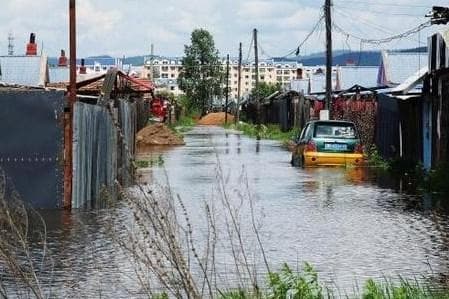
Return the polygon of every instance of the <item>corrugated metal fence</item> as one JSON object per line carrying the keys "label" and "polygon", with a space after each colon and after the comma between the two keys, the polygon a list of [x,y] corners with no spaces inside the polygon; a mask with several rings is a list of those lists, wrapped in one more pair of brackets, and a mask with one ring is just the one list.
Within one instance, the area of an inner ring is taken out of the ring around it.
{"label": "corrugated metal fence", "polygon": [[93,105],[80,102],[75,103],[74,116],[74,160],[72,208],[92,207],[100,205],[107,198],[115,199],[117,195],[117,181],[122,186],[127,186],[133,182],[133,167],[131,162],[134,156],[135,134],[138,128],[137,105],[126,100],[119,99],[115,109],[100,105]]}

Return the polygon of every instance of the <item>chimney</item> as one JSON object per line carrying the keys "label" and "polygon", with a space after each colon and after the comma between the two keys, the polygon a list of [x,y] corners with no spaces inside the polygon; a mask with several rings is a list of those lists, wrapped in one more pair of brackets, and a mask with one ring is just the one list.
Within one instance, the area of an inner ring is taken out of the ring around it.
{"label": "chimney", "polygon": [[67,67],[68,65],[68,60],[65,54],[65,52],[62,48],[61,50],[61,54],[58,61],[58,66],[61,67]]}
{"label": "chimney", "polygon": [[36,56],[37,54],[37,44],[35,42],[35,33],[31,33],[30,36],[29,43],[27,44],[26,51],[26,55],[29,56]]}
{"label": "chimney", "polygon": [[81,65],[79,70],[79,74],[86,74],[85,60],[83,59],[81,59]]}

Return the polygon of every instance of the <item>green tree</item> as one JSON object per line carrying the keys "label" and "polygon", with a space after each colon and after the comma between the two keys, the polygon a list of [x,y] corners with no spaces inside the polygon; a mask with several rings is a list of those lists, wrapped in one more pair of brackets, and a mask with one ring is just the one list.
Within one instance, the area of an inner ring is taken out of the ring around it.
{"label": "green tree", "polygon": [[213,97],[222,95],[221,85],[222,73],[223,73],[218,51],[215,47],[213,37],[207,30],[201,29],[195,29],[191,35],[191,45],[185,45],[185,55],[182,60],[183,70],[178,79],[179,88],[184,91],[188,99],[188,110],[200,110],[203,116],[212,104]]}
{"label": "green tree", "polygon": [[262,99],[269,96],[270,95],[277,91],[281,91],[281,84],[279,83],[274,84],[263,82],[259,82],[257,86],[253,88],[250,95],[251,99]]}

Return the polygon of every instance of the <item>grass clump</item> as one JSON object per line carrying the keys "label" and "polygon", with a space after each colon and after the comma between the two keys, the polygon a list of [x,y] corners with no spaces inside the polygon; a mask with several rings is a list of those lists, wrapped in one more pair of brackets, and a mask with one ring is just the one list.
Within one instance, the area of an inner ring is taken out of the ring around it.
{"label": "grass clump", "polygon": [[376,282],[370,278],[365,284],[363,290],[361,297],[363,299],[418,299],[449,298],[449,293],[440,291],[435,291],[427,287],[422,286],[417,282],[412,282],[403,280],[398,284],[396,285],[391,282],[382,283]]}
{"label": "grass clump", "polygon": [[279,125],[275,124],[259,125],[252,124],[241,122],[237,124],[228,124],[223,126],[229,129],[234,129],[242,132],[246,135],[254,138],[258,137],[262,139],[267,139],[281,141],[282,143],[286,143],[291,140],[295,138],[299,131],[299,129],[295,129],[285,132],[281,130]]}
{"label": "grass clump", "polygon": [[196,124],[195,120],[193,116],[194,115],[186,115],[188,116],[183,116],[173,124],[170,125],[170,128],[174,130],[175,132],[180,133],[184,133],[190,131]]}
{"label": "grass clump", "polygon": [[390,169],[391,168],[390,161],[387,160],[382,157],[377,148],[375,145],[371,145],[366,152],[366,156],[367,160],[369,166],[379,168],[386,170]]}
{"label": "grass clump", "polygon": [[269,299],[281,299],[285,298],[298,299],[319,299],[324,298],[323,289],[318,280],[318,274],[310,264],[306,263],[302,273],[295,272],[285,263],[279,272],[273,272],[269,273],[268,278],[269,292],[266,298]]}
{"label": "grass clump", "polygon": [[150,159],[144,160],[136,160],[135,163],[136,168],[145,168],[152,167],[154,166],[159,167],[164,165],[164,160],[162,155],[158,155],[157,157],[151,157]]}

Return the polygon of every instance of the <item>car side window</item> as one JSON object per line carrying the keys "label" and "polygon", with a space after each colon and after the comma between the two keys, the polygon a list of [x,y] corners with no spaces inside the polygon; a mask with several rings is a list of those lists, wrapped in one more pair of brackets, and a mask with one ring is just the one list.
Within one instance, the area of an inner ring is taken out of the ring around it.
{"label": "car side window", "polygon": [[305,138],[306,134],[307,131],[310,126],[310,124],[307,124],[302,131],[300,135],[299,134],[296,141],[299,142]]}
{"label": "car side window", "polygon": [[312,136],[313,126],[309,124],[305,133],[305,136],[302,138],[307,140],[311,139]]}

